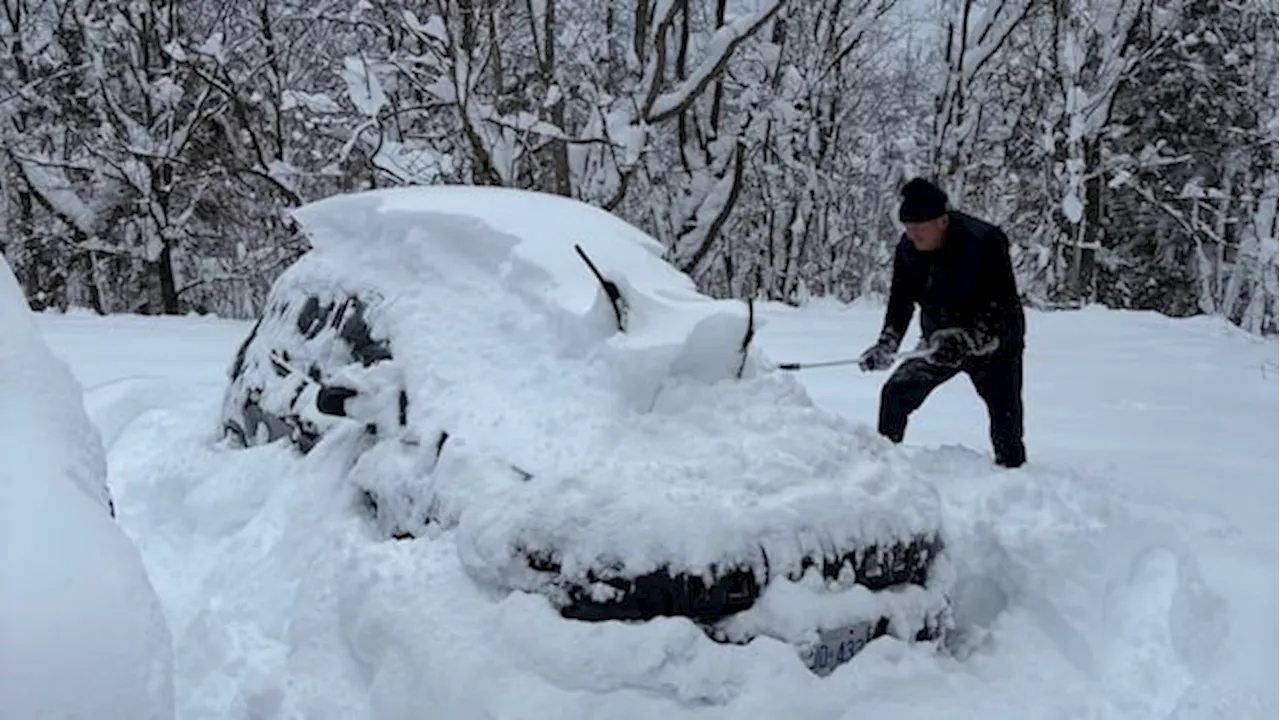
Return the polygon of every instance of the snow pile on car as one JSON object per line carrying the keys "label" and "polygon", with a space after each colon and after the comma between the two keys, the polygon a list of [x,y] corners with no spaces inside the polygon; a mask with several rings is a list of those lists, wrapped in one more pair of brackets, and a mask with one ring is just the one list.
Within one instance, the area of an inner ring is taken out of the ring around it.
{"label": "snow pile on car", "polygon": [[[799,570],[803,559],[850,547],[886,547],[939,532],[936,492],[897,460],[871,431],[816,408],[793,377],[768,372],[769,361],[745,343],[751,313],[744,302],[710,299],[661,258],[660,244],[612,215],[563,198],[514,190],[435,187],[376,191],[332,197],[295,211],[315,251],[280,277],[267,308],[318,297],[321,305],[356,296],[370,309],[363,316],[373,338],[393,338],[394,365],[360,362],[346,379],[365,389],[403,386],[409,442],[381,443],[364,454],[352,474],[376,497],[380,514],[411,534],[424,533],[427,519],[459,529],[464,557],[477,574],[500,572],[497,582],[511,583],[520,559],[533,552],[553,555],[563,577],[609,568],[634,574],[663,567],[700,570],[712,566]],[[616,309],[600,279],[617,286]],[[376,406],[398,407],[389,397]]]}
{"label": "snow pile on car", "polygon": [[8,262],[0,255],[0,444],[0,509],[0,705],[6,717],[34,718],[111,716],[155,720],[174,717],[170,636],[157,598],[134,546],[112,519],[112,501],[105,482],[106,464],[99,435],[84,412],[81,388],[64,363],[49,350],[37,328]]}

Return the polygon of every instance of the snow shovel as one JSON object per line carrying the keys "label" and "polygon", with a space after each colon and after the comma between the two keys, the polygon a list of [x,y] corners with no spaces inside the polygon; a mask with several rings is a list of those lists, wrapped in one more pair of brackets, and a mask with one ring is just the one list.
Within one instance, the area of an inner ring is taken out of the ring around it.
{"label": "snow shovel", "polygon": [[[847,359],[806,363],[782,363],[777,365],[776,369],[787,371],[798,371],[817,368],[851,365],[856,365],[861,361],[861,357]],[[933,349],[917,349],[910,351],[895,353],[892,362],[927,357],[932,354]]]}

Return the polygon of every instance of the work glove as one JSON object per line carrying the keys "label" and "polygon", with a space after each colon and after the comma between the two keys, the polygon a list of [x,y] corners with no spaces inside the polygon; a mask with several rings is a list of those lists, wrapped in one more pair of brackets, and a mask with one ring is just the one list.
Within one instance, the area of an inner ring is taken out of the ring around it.
{"label": "work glove", "polygon": [[860,355],[858,363],[860,368],[864,371],[877,371],[886,369],[892,365],[898,342],[890,335],[882,334],[879,340]]}

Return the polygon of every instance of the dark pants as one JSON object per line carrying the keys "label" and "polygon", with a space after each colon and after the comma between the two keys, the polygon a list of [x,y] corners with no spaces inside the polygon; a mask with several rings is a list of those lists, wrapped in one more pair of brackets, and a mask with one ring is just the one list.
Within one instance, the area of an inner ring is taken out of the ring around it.
{"label": "dark pants", "polygon": [[1023,440],[1022,355],[967,362],[959,367],[942,367],[917,358],[903,362],[888,379],[882,389],[879,419],[879,432],[897,444],[903,441],[910,414],[919,408],[933,390],[959,373],[965,371],[988,409],[990,438],[996,462],[1006,467],[1017,467],[1025,462],[1026,456]]}

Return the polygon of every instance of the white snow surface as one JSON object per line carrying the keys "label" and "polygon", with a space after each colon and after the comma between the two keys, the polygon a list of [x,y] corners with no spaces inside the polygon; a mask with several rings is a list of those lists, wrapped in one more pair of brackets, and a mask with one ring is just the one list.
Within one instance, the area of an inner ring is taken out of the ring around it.
{"label": "white snow surface", "polygon": [[[460,530],[411,541],[385,541],[351,508],[349,444],[340,432],[301,459],[280,444],[236,451],[214,440],[208,429],[220,406],[227,365],[251,324],[207,318],[94,317],[83,313],[40,315],[42,332],[87,388],[86,405],[108,444],[108,477],[121,521],[141,552],[175,636],[178,717],[197,719],[585,718],[686,720],[920,718],[1195,720],[1277,717],[1277,541],[1277,340],[1252,338],[1216,319],[1173,320],[1150,313],[1087,310],[1028,314],[1025,392],[1030,463],[1014,471],[991,466],[984,407],[962,377],[938,389],[914,417],[904,446],[882,449],[866,439],[884,377],[840,366],[781,378],[758,355],[751,378],[726,385],[753,392],[798,382],[819,408],[845,417],[854,444],[867,443],[871,463],[901,468],[938,492],[938,518],[949,543],[956,629],[943,650],[882,637],[824,679],[806,670],[792,645],[764,636],[746,645],[718,645],[685,619],[664,619],[641,624],[565,622],[538,592],[499,592],[475,580],[468,561],[480,544]],[[766,305],[757,344],[771,356],[798,362],[850,357],[875,338],[883,316],[879,305],[814,303],[802,310]],[[566,307],[597,317],[599,335],[545,334],[580,371],[609,352],[625,357],[599,297],[539,294],[545,309],[504,326],[505,337],[527,340]],[[875,604],[856,588],[830,592],[804,582],[776,584],[741,622],[800,632],[795,619]],[[549,378],[541,407],[569,433],[592,437],[560,403],[564,386]],[[487,279],[499,317],[521,263],[511,262],[498,284],[486,264],[455,281]],[[649,383],[670,368],[671,342],[651,343],[656,359]],[[509,392],[534,394],[537,388],[506,377],[495,388]],[[711,402],[715,385],[703,381],[682,384]],[[484,363],[452,368],[460,380]],[[548,218],[524,218],[532,229]],[[489,353],[509,352],[495,340]]]}
{"label": "white snow surface", "polygon": [[[1029,465],[1012,472],[991,469],[984,409],[962,377],[940,388],[913,419],[906,444],[892,453],[938,482],[956,578],[956,634],[947,654],[882,638],[824,679],[807,672],[791,647],[765,637],[745,646],[716,645],[685,620],[591,624],[564,622],[537,593],[485,593],[465,572],[454,537],[384,543],[344,508],[340,467],[318,460],[302,467],[280,446],[230,451],[211,441],[207,429],[224,389],[226,364],[250,325],[211,318],[96,317],[83,313],[39,316],[45,335],[88,388],[87,405],[109,438],[109,475],[121,520],[141,550],[175,633],[177,698],[181,718],[671,718],[1009,718],[1226,719],[1276,717],[1277,341],[1250,338],[1216,319],[1171,320],[1154,314],[1088,310],[1029,314],[1026,389]],[[769,306],[759,343],[779,359],[802,361],[847,357],[876,336],[883,307],[816,304],[802,310]],[[858,423],[873,423],[882,375],[832,367],[799,376],[817,403]]]}
{"label": "white snow surface", "polygon": [[[615,565],[635,575],[666,566],[701,571],[715,564],[781,571],[828,547],[848,551],[938,531],[939,495],[870,430],[817,407],[794,376],[761,371],[769,362],[753,348],[742,380],[737,379],[748,316],[746,303],[712,299],[697,293],[691,281],[659,258],[660,244],[602,210],[556,196],[501,189],[431,187],[375,191],[329,198],[295,211],[315,249],[281,277],[267,304],[343,292],[377,296],[367,314],[375,337],[390,337],[396,375],[409,391],[409,425],[418,442],[384,441],[361,457],[351,473],[362,486],[375,489],[382,514],[405,521],[425,516],[428,505],[457,528],[461,554],[474,578],[531,589],[538,578],[519,579],[526,549],[554,551],[564,578],[581,578],[589,570]],[[616,318],[598,281],[573,248],[578,242],[605,277],[616,281],[627,306],[625,333],[617,332]],[[261,328],[256,343],[296,350],[284,337],[271,338],[272,327],[293,334],[292,321]],[[261,358],[245,374],[269,377],[271,363]],[[435,454],[437,431],[450,433],[438,461]],[[511,465],[533,475],[521,482]]]}
{"label": "white snow surface", "polygon": [[156,594],[148,579],[139,553],[112,516],[106,481],[107,465],[100,435],[85,413],[81,386],[63,361],[47,346],[7,261],[0,257],[0,448],[0,714],[7,718],[84,718],[104,716],[156,720],[174,717],[171,638]]}

